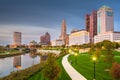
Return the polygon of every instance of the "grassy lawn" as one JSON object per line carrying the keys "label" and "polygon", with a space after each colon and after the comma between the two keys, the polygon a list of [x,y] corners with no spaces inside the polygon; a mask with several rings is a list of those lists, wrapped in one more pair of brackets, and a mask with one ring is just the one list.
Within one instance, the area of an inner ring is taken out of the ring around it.
{"label": "grassy lawn", "polygon": [[42,77],[42,72],[38,72],[38,73],[29,78],[28,80],[45,80],[43,76]]}
{"label": "grassy lawn", "polygon": [[59,80],[71,80],[71,79],[64,69],[62,65],[62,57],[64,56],[61,56],[58,60],[57,58],[57,62],[61,68],[60,77],[59,75]]}
{"label": "grassy lawn", "polygon": [[[63,56],[62,56],[60,57],[56,60],[57,63],[60,67],[61,68],[61,72],[60,72],[58,80],[71,80],[71,79],[65,71],[63,67],[62,66],[62,61],[61,63],[62,59]],[[42,76],[42,72],[39,72],[37,73],[28,79],[29,80],[46,80],[48,79],[44,79],[43,74]]]}
{"label": "grassy lawn", "polygon": [[[69,61],[72,61],[72,66],[78,71],[85,77],[89,80],[92,80],[94,75],[93,76],[94,72],[94,64],[92,60],[92,56],[91,56],[88,54],[79,54],[77,57],[73,55],[70,55],[69,57]],[[112,65],[104,62],[103,61],[103,57],[102,55],[98,61],[97,59],[96,66],[96,80],[113,80],[109,73],[110,72],[104,71],[108,66],[110,66]],[[120,62],[120,52],[113,51],[114,56],[115,55],[114,59],[115,61]]]}

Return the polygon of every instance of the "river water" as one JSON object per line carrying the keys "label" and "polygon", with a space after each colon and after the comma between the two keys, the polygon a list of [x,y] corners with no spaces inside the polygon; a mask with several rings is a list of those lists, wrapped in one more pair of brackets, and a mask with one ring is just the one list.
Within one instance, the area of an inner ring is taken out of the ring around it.
{"label": "river water", "polygon": [[[24,69],[36,64],[40,63],[40,56],[35,55],[30,53],[25,53],[27,54],[24,54],[16,56],[4,58],[0,59],[0,77],[3,77],[9,75],[11,72]],[[18,67],[19,65],[19,69]]]}

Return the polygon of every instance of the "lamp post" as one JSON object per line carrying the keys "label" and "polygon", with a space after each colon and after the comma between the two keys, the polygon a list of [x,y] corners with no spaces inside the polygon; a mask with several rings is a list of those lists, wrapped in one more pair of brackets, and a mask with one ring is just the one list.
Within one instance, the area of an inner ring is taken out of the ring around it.
{"label": "lamp post", "polygon": [[77,64],[77,55],[79,54],[75,53],[75,64]]}
{"label": "lamp post", "polygon": [[96,80],[95,73],[95,65],[96,57],[93,57],[94,65],[94,79],[92,80]]}

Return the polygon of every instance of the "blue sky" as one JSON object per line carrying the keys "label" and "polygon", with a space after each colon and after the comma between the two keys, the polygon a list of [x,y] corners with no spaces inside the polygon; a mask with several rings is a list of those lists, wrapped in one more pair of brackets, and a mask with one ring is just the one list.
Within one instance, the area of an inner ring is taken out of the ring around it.
{"label": "blue sky", "polygon": [[114,25],[115,31],[120,31],[120,11],[120,7],[119,5],[120,1],[118,0],[78,0],[0,0],[0,45],[7,44],[11,44],[13,40],[13,33],[14,31],[18,31],[22,32],[22,43],[28,43],[32,40],[36,40],[38,43],[39,41],[40,36],[46,32],[49,32],[51,36],[51,40],[57,39],[59,37],[61,29],[61,25],[62,19],[65,19],[66,21],[67,27],[67,31],[69,34],[71,30],[75,28],[80,29],[86,28],[85,27],[85,16],[87,13],[91,13],[92,10],[98,10],[102,5],[106,5],[111,7],[113,9],[114,13]]}

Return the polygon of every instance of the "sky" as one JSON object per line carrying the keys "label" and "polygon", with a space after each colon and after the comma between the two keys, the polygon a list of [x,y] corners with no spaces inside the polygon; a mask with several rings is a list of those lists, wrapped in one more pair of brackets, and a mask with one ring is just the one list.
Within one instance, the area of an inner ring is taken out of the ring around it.
{"label": "sky", "polygon": [[120,31],[120,8],[120,0],[0,0],[0,45],[12,44],[13,42],[13,32],[18,31],[18,32],[22,32],[22,44],[27,44],[31,41],[34,40],[38,42],[40,42],[40,36],[46,33],[46,32],[50,33],[51,37],[51,40],[54,40],[59,38],[61,32],[61,28],[62,20],[65,19],[67,26],[67,33],[70,33],[72,29],[85,29],[85,15],[92,12],[92,10],[98,10],[101,6],[106,5],[112,8],[114,12],[114,27],[115,31]]}

